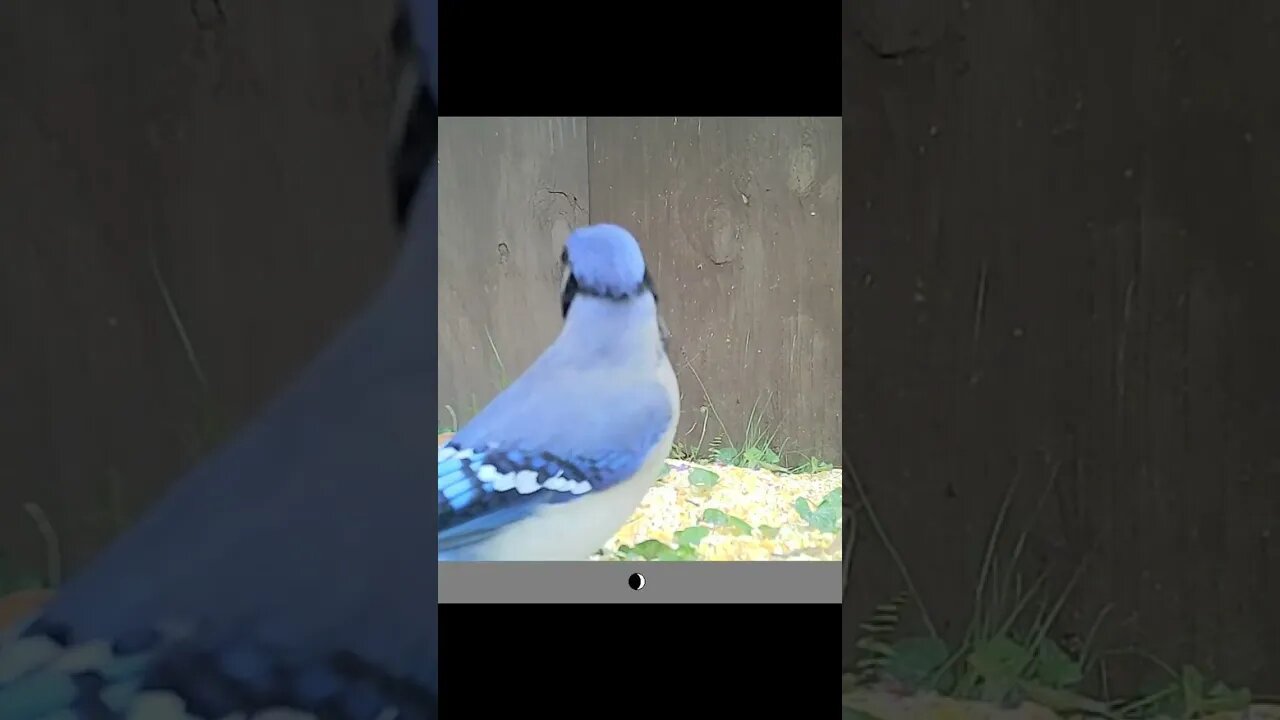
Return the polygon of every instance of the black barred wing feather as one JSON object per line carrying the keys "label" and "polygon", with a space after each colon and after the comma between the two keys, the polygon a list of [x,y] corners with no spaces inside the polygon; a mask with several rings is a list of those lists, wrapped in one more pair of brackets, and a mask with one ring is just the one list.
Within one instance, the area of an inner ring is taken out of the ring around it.
{"label": "black barred wing feather", "polygon": [[215,644],[202,642],[199,635],[180,625],[159,626],[109,640],[77,640],[69,627],[36,622],[23,635],[0,646],[0,716],[7,720],[58,720],[75,718],[180,720],[184,719],[299,720],[326,718],[348,720],[431,720],[437,716],[436,698],[427,689],[350,653],[338,652],[318,657],[297,656],[245,639]]}

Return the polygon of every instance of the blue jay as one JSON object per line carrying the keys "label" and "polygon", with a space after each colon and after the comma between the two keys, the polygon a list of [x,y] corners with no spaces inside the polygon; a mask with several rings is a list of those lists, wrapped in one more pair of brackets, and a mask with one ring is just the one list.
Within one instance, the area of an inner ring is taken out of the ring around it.
{"label": "blue jay", "polygon": [[[146,516],[61,589],[45,608],[0,636],[0,719],[75,718],[386,718],[431,720],[437,717],[436,572],[421,559],[434,543],[424,511],[428,504],[421,474],[430,450],[435,374],[435,343],[421,313],[434,302],[436,199],[433,162],[419,153],[418,160],[397,160],[403,251],[388,281],[369,307],[247,428],[209,459],[188,472]],[[435,119],[417,111],[399,144],[433,147]],[[434,28],[435,0],[415,1],[410,9],[418,26]]]}
{"label": "blue jay", "polygon": [[620,529],[658,478],[673,441],[679,410],[679,390],[666,348],[668,335],[658,311],[658,300],[635,237],[619,226],[603,224],[581,228],[569,236],[562,255],[561,311],[565,322],[559,336],[527,370],[438,450],[438,494],[439,560],[446,561],[533,560],[585,560]]}

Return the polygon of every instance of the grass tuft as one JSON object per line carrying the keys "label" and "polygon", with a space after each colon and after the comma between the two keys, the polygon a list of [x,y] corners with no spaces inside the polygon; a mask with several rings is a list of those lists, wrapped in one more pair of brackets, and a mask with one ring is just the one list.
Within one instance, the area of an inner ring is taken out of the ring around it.
{"label": "grass tuft", "polygon": [[[1112,606],[1102,607],[1082,642],[1069,642],[1054,629],[1067,599],[1084,574],[1085,562],[1078,563],[1069,579],[1055,592],[1048,587],[1049,571],[1040,571],[1028,582],[1020,572],[1028,535],[1040,513],[1059,473],[1056,466],[1006,561],[1001,562],[996,551],[1020,479],[1015,475],[995,517],[974,591],[972,616],[964,634],[953,643],[937,633],[901,558],[879,522],[856,472],[848,470],[862,502],[861,508],[893,558],[930,634],[926,636],[888,637],[885,622],[863,624],[864,634],[856,644],[858,673],[846,677],[855,690],[888,681],[912,691],[934,692],[951,698],[982,701],[1007,708],[1028,700],[1062,715],[1128,720],[1151,718],[1201,718],[1217,712],[1246,710],[1251,701],[1250,690],[1210,681],[1197,669],[1184,665],[1179,672],[1151,655],[1132,650],[1099,652],[1094,649],[1097,632]],[[1116,654],[1131,654],[1146,658],[1163,671],[1164,679],[1147,693],[1114,701],[1107,697],[1105,659]],[[1101,700],[1086,693],[1087,678],[1095,671],[1104,690]],[[882,621],[889,605],[880,605],[876,610]],[[897,615],[893,615],[889,633],[897,628]],[[901,607],[901,597],[890,605]]]}

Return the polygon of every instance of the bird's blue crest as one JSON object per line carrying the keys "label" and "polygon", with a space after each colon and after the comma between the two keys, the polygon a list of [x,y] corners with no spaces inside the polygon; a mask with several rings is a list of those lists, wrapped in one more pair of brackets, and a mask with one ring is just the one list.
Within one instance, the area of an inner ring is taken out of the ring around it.
{"label": "bird's blue crest", "polygon": [[634,236],[624,228],[611,224],[597,224],[578,229],[572,233],[566,241],[565,254],[572,268],[574,278],[580,287],[596,294],[615,297],[629,296],[639,288],[645,280],[646,272],[644,257]]}

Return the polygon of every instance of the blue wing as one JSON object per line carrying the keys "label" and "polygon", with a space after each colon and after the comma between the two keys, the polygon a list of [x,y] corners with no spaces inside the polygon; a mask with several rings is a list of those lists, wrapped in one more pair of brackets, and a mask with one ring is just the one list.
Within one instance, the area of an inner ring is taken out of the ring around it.
{"label": "blue wing", "polygon": [[20,638],[0,647],[0,713],[5,720],[36,720],[40,718],[122,718],[126,717],[193,718],[252,717],[255,712],[292,709],[291,718],[341,717],[371,719],[392,711],[397,718],[434,718],[434,697],[413,683],[387,674],[348,656],[299,657],[245,637],[211,643],[198,629],[173,625],[150,628],[105,640],[78,642],[69,626],[37,621]]}
{"label": "blue wing", "polygon": [[[440,448],[438,458],[438,498],[439,548],[445,551],[480,540],[502,527],[525,518],[541,504],[566,502],[587,493],[601,491],[633,476],[644,461],[647,450],[606,452],[593,456],[562,457],[554,452],[495,447],[480,452],[451,443]],[[661,429],[648,439],[648,448],[657,442]]]}
{"label": "blue wing", "polygon": [[[673,421],[673,408],[658,384],[633,385],[610,392],[583,382],[570,387],[560,383],[540,383],[536,376],[521,377],[438,452],[438,539],[440,553],[483,540],[505,526],[526,518],[542,505],[568,502],[588,494],[603,492],[635,476]],[[557,387],[565,394],[558,403],[541,403],[531,387]],[[542,410],[536,414],[529,408],[541,404]]]}

